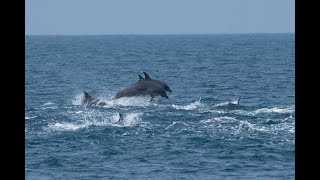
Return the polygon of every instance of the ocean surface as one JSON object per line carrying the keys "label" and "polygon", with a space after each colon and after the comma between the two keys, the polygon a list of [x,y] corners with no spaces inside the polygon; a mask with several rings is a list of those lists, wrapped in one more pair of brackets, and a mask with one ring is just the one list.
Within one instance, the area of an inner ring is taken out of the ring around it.
{"label": "ocean surface", "polygon": [[[295,44],[294,34],[232,34],[228,35],[116,35],[92,36],[25,36],[26,65],[25,98],[25,165],[26,179],[30,180],[39,179],[43,180],[54,179],[80,180],[99,179],[189,179],[295,179],[295,58],[294,54]],[[128,85],[139,80],[138,74],[143,75],[143,71],[147,72],[151,78],[162,80],[168,84],[173,92],[167,94],[170,99],[160,98],[150,101],[148,97],[126,97],[114,100],[113,96]],[[104,100],[107,104],[102,107],[80,105],[83,95],[82,91],[86,91],[92,96]],[[120,112],[124,114],[124,124],[117,123]],[[233,99],[241,98],[239,105],[232,104]]]}

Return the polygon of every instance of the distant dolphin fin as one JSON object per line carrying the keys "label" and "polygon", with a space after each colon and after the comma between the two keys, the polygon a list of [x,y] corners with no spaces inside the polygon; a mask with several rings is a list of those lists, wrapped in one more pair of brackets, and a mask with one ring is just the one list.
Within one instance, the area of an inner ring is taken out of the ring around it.
{"label": "distant dolphin fin", "polygon": [[119,113],[119,118],[118,123],[121,125],[125,124],[124,123],[124,118],[122,113]]}
{"label": "distant dolphin fin", "polygon": [[239,105],[240,101],[240,96],[237,100],[236,98],[237,105]]}
{"label": "distant dolphin fin", "polygon": [[83,91],[85,98],[86,99],[91,98],[91,97],[87,92]]}
{"label": "distant dolphin fin", "polygon": [[238,106],[240,102],[240,96],[238,99]]}
{"label": "distant dolphin fin", "polygon": [[123,114],[119,113],[119,121],[123,121]]}
{"label": "distant dolphin fin", "polygon": [[144,80],[144,79],[140,74],[139,77],[139,81]]}
{"label": "distant dolphin fin", "polygon": [[240,101],[240,97],[231,102],[233,104],[239,105]]}
{"label": "distant dolphin fin", "polygon": [[151,79],[147,73],[145,72],[143,72],[145,76],[146,81],[147,79]]}

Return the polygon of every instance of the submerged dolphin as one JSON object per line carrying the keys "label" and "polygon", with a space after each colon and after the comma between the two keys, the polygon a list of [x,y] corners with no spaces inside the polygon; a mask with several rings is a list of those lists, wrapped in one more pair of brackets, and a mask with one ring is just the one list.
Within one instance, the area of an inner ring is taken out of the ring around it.
{"label": "submerged dolphin", "polygon": [[[149,81],[157,84],[162,87],[165,91],[170,92],[172,92],[168,85],[164,82],[162,81],[150,78],[150,76],[145,72],[143,72],[145,76],[144,80],[147,81]],[[140,78],[140,75],[139,76]]]}
{"label": "submerged dolphin", "polygon": [[97,105],[102,106],[106,105],[106,103],[102,101],[101,100],[96,98],[92,98],[87,92],[83,91],[84,95],[84,99],[82,100],[81,104],[86,105]]}

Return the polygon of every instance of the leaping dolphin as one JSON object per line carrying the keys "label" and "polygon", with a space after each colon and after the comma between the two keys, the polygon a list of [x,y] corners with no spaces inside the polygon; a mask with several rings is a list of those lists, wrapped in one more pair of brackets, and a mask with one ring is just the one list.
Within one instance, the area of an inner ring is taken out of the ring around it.
{"label": "leaping dolphin", "polygon": [[123,97],[142,96],[148,95],[152,97],[151,98],[158,96],[164,97],[168,99],[169,98],[163,88],[157,84],[150,81],[141,80],[141,78],[139,81],[128,86],[124,89],[120,91],[115,95],[114,99],[117,99]]}
{"label": "leaping dolphin", "polygon": [[150,78],[150,76],[145,72],[143,72],[145,76],[144,80],[147,81],[149,81],[157,84],[162,87],[165,91],[170,92],[172,92],[168,85],[164,82],[162,81]]}
{"label": "leaping dolphin", "polygon": [[[147,73],[143,72],[145,74],[145,78],[144,78],[140,75],[139,74],[139,79],[136,83],[131,84],[124,89],[118,92],[113,98],[113,99],[117,99],[122,97],[143,96],[150,95],[152,101],[154,97],[158,96],[163,97],[168,99],[169,98],[166,93],[166,90],[170,92],[172,92],[168,85],[165,83],[159,80],[155,80],[150,78]],[[82,104],[87,105],[98,105],[102,106],[106,105],[106,103],[96,98],[92,98],[88,93],[83,91],[84,95],[84,100],[83,98]]]}

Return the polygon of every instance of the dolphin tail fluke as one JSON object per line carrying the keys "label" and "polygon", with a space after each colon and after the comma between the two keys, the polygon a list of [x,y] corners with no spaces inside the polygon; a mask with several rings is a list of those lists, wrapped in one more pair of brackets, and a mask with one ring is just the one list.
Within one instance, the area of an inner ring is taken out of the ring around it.
{"label": "dolphin tail fluke", "polygon": [[145,76],[145,79],[151,79],[147,73],[145,72],[143,72]]}

